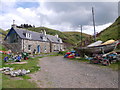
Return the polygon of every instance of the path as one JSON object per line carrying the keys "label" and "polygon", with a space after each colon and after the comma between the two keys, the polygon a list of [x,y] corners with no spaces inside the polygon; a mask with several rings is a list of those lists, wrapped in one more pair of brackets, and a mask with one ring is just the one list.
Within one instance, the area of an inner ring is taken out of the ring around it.
{"label": "path", "polygon": [[40,58],[40,62],[39,64],[41,68],[41,70],[36,73],[29,75],[31,76],[33,81],[37,82],[38,86],[42,88],[118,88],[118,73],[117,71],[113,71],[110,69],[106,68],[102,68],[96,65],[86,63],[82,62],[75,61],[67,59],[65,59],[61,56],[57,56],[53,57],[48,57]]}

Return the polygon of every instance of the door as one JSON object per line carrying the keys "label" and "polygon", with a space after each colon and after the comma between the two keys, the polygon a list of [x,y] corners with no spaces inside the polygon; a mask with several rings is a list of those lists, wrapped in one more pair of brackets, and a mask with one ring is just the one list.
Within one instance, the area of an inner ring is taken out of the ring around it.
{"label": "door", "polygon": [[37,48],[37,52],[40,53],[40,45],[38,45]]}

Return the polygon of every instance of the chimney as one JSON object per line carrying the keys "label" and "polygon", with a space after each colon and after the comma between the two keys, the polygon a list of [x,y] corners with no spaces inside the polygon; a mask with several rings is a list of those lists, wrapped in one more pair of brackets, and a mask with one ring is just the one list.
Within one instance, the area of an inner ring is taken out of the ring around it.
{"label": "chimney", "polygon": [[44,30],[43,34],[46,35],[46,31]]}
{"label": "chimney", "polygon": [[15,20],[13,20],[13,24],[11,26],[12,28],[16,28]]}
{"label": "chimney", "polygon": [[43,31],[41,30],[42,35],[43,33]]}
{"label": "chimney", "polygon": [[58,34],[54,35],[58,38]]}

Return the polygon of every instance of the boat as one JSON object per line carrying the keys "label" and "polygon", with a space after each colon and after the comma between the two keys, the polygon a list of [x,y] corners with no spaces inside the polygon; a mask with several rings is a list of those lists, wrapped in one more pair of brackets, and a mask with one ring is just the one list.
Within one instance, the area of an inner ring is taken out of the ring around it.
{"label": "boat", "polygon": [[87,55],[100,54],[104,54],[112,51],[116,48],[118,43],[119,43],[119,41],[115,41],[115,42],[108,44],[103,44],[96,46],[86,47],[82,47],[74,48],[79,55]]}

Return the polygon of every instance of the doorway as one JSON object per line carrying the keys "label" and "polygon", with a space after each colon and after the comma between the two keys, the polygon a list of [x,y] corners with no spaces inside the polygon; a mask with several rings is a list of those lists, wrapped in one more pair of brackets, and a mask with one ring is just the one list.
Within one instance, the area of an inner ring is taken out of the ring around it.
{"label": "doorway", "polygon": [[40,53],[40,45],[38,45],[37,48],[37,52]]}

